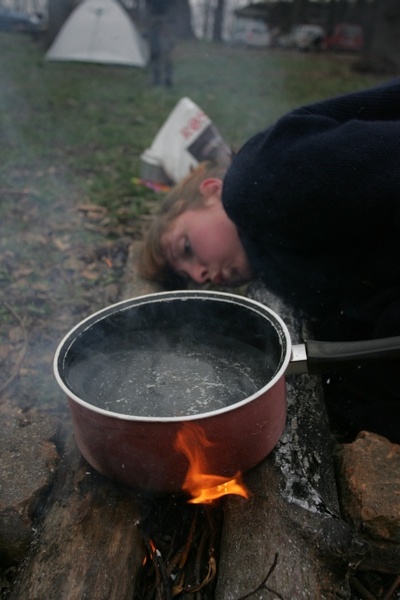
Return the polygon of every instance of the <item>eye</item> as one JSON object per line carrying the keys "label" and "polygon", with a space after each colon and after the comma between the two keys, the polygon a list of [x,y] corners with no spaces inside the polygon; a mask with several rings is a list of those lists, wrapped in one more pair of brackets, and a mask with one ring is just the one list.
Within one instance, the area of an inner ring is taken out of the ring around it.
{"label": "eye", "polygon": [[193,254],[190,242],[188,238],[186,237],[185,237],[183,249],[184,256],[187,257],[191,257]]}

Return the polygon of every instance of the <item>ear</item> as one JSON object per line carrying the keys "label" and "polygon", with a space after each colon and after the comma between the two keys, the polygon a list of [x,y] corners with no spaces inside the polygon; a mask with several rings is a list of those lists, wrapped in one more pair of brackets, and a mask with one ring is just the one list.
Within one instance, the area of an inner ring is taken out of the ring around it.
{"label": "ear", "polygon": [[212,201],[216,199],[220,200],[222,191],[222,180],[218,178],[207,178],[200,184],[199,189],[201,194],[202,194],[206,201],[210,200]]}

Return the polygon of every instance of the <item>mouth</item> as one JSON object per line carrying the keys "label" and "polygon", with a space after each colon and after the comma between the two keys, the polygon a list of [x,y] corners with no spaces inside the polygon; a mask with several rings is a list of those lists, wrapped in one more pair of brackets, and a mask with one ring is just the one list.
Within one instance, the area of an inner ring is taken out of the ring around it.
{"label": "mouth", "polygon": [[226,269],[226,272],[223,271],[217,274],[212,280],[213,283],[220,286],[240,286],[250,281],[251,277],[250,275],[245,274],[234,268]]}
{"label": "mouth", "polygon": [[220,271],[219,273],[218,273],[212,277],[212,283],[215,285],[221,286],[226,285],[227,282],[224,276]]}

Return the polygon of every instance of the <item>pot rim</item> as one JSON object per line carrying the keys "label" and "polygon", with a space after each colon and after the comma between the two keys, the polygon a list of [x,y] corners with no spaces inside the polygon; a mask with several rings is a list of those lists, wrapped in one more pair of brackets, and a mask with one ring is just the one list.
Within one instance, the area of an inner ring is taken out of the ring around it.
{"label": "pot rim", "polygon": [[[291,351],[292,345],[289,331],[284,321],[277,313],[267,306],[255,300],[236,294],[225,292],[206,290],[174,290],[176,291],[157,292],[139,296],[117,302],[91,314],[73,327],[63,338],[57,347],[53,361],[53,370],[57,383],[67,396],[71,400],[90,411],[107,417],[124,421],[150,423],[179,423],[209,418],[235,410],[250,403],[267,392],[271,388],[284,376],[291,358]],[[251,395],[240,401],[220,409],[193,415],[165,417],[150,417],[131,415],[105,410],[90,403],[77,396],[65,383],[59,369],[59,360],[62,353],[66,355],[69,348],[76,339],[74,335],[79,329],[83,332],[107,314],[111,314],[122,309],[145,303],[178,299],[186,297],[196,299],[213,299],[243,305],[264,317],[269,316],[272,324],[276,329],[278,324],[286,344],[286,351],[282,346],[283,359],[281,365],[272,378],[261,388]]]}

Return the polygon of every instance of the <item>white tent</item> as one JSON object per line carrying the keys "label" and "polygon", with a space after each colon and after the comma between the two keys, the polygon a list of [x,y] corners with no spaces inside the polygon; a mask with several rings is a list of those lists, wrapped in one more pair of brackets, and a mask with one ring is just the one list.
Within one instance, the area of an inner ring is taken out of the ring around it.
{"label": "white tent", "polygon": [[75,9],[64,24],[46,55],[46,60],[63,61],[76,61],[144,67],[148,61],[149,54],[147,46],[136,26],[122,7],[116,0],[83,0]]}

